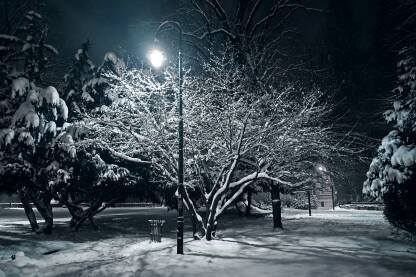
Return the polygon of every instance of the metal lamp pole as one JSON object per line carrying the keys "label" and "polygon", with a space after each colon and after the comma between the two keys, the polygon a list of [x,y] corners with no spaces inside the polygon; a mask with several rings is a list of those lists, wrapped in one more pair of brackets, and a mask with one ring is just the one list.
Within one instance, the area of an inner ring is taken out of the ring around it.
{"label": "metal lamp pole", "polygon": [[179,118],[178,131],[178,194],[178,205],[177,228],[177,254],[183,254],[183,244],[184,222],[183,200],[184,190],[184,185],[183,181],[184,177],[184,137],[183,114],[183,109],[182,90],[183,82],[182,59],[182,38],[183,34],[182,29],[180,23],[173,21],[166,21],[160,24],[156,32],[155,37],[157,37],[159,33],[165,26],[170,25],[177,29],[179,35],[178,58],[178,74],[179,76],[178,81],[179,85],[178,106],[178,114]]}

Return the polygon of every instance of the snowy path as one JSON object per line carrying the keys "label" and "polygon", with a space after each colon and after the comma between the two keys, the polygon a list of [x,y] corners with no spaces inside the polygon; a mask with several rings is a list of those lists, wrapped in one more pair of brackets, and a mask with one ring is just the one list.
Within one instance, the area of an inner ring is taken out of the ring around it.
{"label": "snowy path", "polygon": [[[306,211],[286,210],[284,214],[284,230],[273,232],[271,228],[271,218],[243,218],[232,216],[226,216],[224,226],[220,226],[220,240],[210,242],[186,240],[184,257],[176,255],[174,235],[174,226],[168,226],[168,237],[159,244],[152,244],[148,242],[144,232],[132,233],[113,233],[113,237],[106,237],[78,242],[71,238],[64,240],[56,236],[53,240],[29,241],[17,241],[0,248],[0,277],[7,276],[196,276],[200,277],[209,276],[351,276],[416,276],[416,243],[391,236],[391,229],[378,211],[353,211],[341,210],[315,213],[309,218]],[[115,211],[109,218],[116,220],[121,216],[129,219],[129,213],[122,211],[117,217]],[[61,251],[48,255],[42,255],[46,250],[61,249]],[[13,262],[7,255],[13,252],[17,257]],[[168,219],[174,224],[174,214],[170,212]],[[155,210],[155,215],[162,216],[161,210]],[[151,216],[152,211],[146,209],[145,214]],[[135,217],[141,211],[135,211]]]}

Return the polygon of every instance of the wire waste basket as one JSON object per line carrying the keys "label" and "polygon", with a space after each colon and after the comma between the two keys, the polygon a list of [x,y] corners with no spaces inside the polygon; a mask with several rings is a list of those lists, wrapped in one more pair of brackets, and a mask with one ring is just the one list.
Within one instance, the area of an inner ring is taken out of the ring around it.
{"label": "wire waste basket", "polygon": [[151,229],[150,234],[150,238],[151,242],[161,242],[162,234],[162,227],[165,222],[165,220],[148,220],[150,224]]}

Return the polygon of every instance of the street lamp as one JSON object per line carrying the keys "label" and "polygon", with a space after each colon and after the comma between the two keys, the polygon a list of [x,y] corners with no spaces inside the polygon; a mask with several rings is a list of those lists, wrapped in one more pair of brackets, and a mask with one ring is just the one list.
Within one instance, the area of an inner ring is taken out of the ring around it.
{"label": "street lamp", "polygon": [[164,56],[163,52],[158,49],[154,49],[150,51],[148,57],[153,67],[157,68],[157,69],[161,67],[163,64],[165,60],[165,56]]}
{"label": "street lamp", "polygon": [[[178,190],[178,205],[177,228],[177,254],[183,254],[183,234],[184,224],[183,205],[184,185],[183,181],[184,175],[184,159],[183,155],[184,147],[184,140],[183,113],[182,88],[183,83],[182,60],[182,36],[183,34],[181,26],[178,22],[172,21],[166,21],[160,24],[155,34],[155,39],[157,39],[159,32],[165,27],[169,25],[173,27],[177,30],[179,34],[178,57],[178,84],[179,88],[178,103],[178,115],[179,119],[178,130]],[[154,49],[150,52],[148,57],[152,65],[156,68],[160,68],[163,64],[165,60],[165,56],[159,49]]]}

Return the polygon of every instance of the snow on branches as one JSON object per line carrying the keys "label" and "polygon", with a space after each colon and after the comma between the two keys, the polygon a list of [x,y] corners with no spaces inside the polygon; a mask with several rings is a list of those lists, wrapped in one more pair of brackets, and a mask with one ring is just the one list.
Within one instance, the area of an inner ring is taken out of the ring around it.
{"label": "snow on branches", "polygon": [[394,129],[386,136],[382,140],[381,144],[378,149],[377,157],[374,158],[367,173],[367,179],[364,183],[363,192],[375,198],[381,199],[388,192],[394,190],[396,186],[402,186],[411,180],[415,180],[416,154],[416,74],[416,57],[414,48],[404,48],[399,54],[401,59],[398,63],[398,86],[394,89],[396,99],[393,103],[393,109],[386,111],[385,114],[386,121],[394,123]]}
{"label": "snow on branches", "polygon": [[[0,170],[1,174],[0,181],[1,190],[5,186],[13,189],[14,192],[18,192],[33,230],[41,232],[51,232],[53,221],[51,205],[51,185],[57,177],[56,170],[65,168],[65,161],[74,157],[73,145],[69,139],[65,142],[60,140],[65,132],[64,124],[68,117],[68,111],[64,100],[60,98],[58,91],[52,86],[42,88],[38,86],[43,80],[50,56],[57,54],[57,50],[52,46],[46,43],[46,27],[40,15],[33,11],[29,11],[19,25],[8,30],[8,34],[0,34],[0,44],[3,50],[0,59],[0,75],[1,79],[0,88]],[[31,206],[32,201],[45,221],[45,228],[39,228]]]}
{"label": "snow on branches", "polygon": [[[223,211],[232,204],[248,186],[253,186],[263,181],[276,182],[288,188],[301,188],[311,182],[314,161],[342,157],[353,153],[353,144],[348,134],[341,134],[332,127],[329,121],[332,106],[326,102],[323,93],[317,89],[309,90],[290,84],[280,87],[259,87],[244,73],[245,67],[238,62],[236,57],[231,51],[219,56],[213,54],[204,65],[201,76],[193,76],[188,72],[184,85],[185,161],[185,186],[184,197],[186,205],[200,225],[204,235],[210,240],[214,234],[217,220]],[[175,92],[177,88],[176,71],[168,67],[165,71],[156,74],[149,69],[126,69],[121,75],[109,74],[110,86],[109,93],[114,101],[103,115],[90,118],[89,127],[96,129],[97,139],[115,147],[117,151],[126,155],[139,154],[151,161],[154,170],[169,186],[177,187],[177,123]],[[202,204],[207,206],[207,214],[205,220],[198,214],[196,206]]]}

